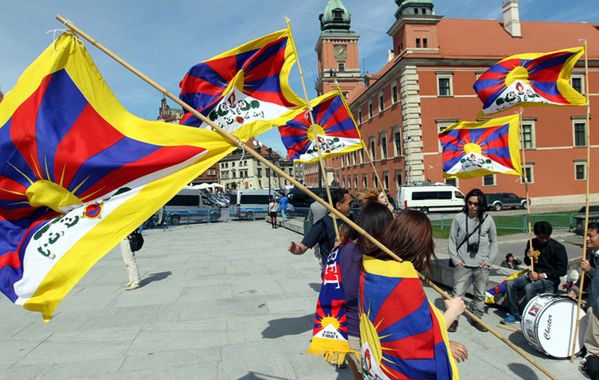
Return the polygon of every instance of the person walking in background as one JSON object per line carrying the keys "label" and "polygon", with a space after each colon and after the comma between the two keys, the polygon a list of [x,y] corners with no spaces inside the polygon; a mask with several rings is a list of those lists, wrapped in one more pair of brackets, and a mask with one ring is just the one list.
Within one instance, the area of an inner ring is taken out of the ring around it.
{"label": "person walking in background", "polygon": [[286,194],[284,194],[280,199],[279,201],[280,205],[280,209],[283,222],[284,220],[285,222],[288,218],[286,213],[288,208],[288,198]]}
{"label": "person walking in background", "polygon": [[[487,205],[486,198],[480,189],[473,189],[465,196],[465,205],[463,211],[456,215],[451,225],[448,248],[451,262],[454,267],[454,284],[453,288],[454,296],[463,298],[470,285],[473,285],[473,299],[469,307],[476,316],[483,317],[485,293],[488,285],[489,267],[494,261],[498,253],[496,226],[492,217],[486,214]],[[483,333],[488,330],[480,324],[473,322],[474,327]],[[456,332],[458,325],[457,318],[447,331]]]}
{"label": "person walking in background", "polygon": [[131,244],[129,238],[126,238],[120,242],[120,248],[122,255],[123,260],[127,271],[129,281],[124,285],[126,291],[128,291],[136,289],[140,287],[140,279],[138,267],[136,261],[135,254],[131,248]]}
{"label": "person walking in background", "polygon": [[279,204],[276,201],[274,197],[270,197],[270,202],[268,206],[268,213],[271,219],[271,225],[273,229],[277,229],[277,216],[279,208]]}

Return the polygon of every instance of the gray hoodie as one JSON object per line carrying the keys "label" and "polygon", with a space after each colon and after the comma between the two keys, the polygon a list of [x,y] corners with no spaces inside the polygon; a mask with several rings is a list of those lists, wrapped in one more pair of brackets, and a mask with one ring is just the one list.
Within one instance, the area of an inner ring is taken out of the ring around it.
{"label": "gray hoodie", "polygon": [[478,267],[484,263],[489,264],[493,263],[498,253],[496,227],[493,218],[489,215],[486,216],[480,228],[480,242],[479,239],[479,231],[474,232],[469,239],[469,243],[474,243],[479,242],[479,248],[477,253],[472,258],[467,248],[468,242],[462,244],[458,251],[457,247],[466,239],[466,221],[468,224],[468,234],[472,233],[479,224],[479,218],[469,218],[466,213],[460,212],[455,217],[452,223],[450,231],[448,248],[450,257],[453,263],[457,265],[461,263],[468,267]]}

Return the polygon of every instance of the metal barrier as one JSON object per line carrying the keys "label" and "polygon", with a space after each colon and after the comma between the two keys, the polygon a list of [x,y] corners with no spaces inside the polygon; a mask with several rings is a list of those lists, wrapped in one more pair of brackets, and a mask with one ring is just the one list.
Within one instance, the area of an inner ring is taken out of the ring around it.
{"label": "metal barrier", "polygon": [[[498,232],[499,230],[528,233],[528,228],[527,215],[492,215]],[[546,221],[550,223],[554,230],[571,230],[574,226],[575,222],[574,218],[574,214],[533,214],[531,217],[531,225],[539,221]],[[435,227],[442,230],[446,228],[449,229],[454,218],[455,214],[440,214],[438,219],[431,220],[431,224]]]}

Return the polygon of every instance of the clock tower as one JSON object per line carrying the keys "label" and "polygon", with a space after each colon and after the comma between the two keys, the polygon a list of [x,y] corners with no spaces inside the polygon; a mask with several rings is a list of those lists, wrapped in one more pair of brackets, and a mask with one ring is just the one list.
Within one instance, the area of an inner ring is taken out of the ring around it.
{"label": "clock tower", "polygon": [[364,80],[359,66],[358,45],[359,36],[350,29],[351,15],[341,0],[329,0],[324,13],[319,15],[321,33],[315,47],[318,60],[318,77],[316,85],[317,94],[321,95],[337,88],[337,83],[346,97],[352,90],[364,86]]}

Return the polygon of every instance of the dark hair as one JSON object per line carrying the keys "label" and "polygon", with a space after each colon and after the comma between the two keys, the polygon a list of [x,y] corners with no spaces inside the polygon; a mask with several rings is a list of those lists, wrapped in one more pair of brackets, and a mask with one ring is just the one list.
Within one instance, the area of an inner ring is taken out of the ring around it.
{"label": "dark hair", "polygon": [[[421,212],[409,209],[405,209],[395,217],[383,232],[381,236],[378,240],[397,255],[400,259],[412,262],[416,270],[430,269],[431,265],[431,258],[435,257],[434,252],[434,243],[432,235],[432,227],[430,221],[426,215]],[[363,253],[383,260],[387,260],[391,259],[388,255],[376,248],[369,250]]]}
{"label": "dark hair", "polygon": [[598,234],[599,232],[599,222],[589,222],[587,228],[587,230],[595,230]]}
{"label": "dark hair", "polygon": [[[382,233],[389,222],[393,219],[393,215],[387,207],[377,202],[373,202],[363,207],[358,216],[357,220],[357,224],[377,240]],[[353,229],[350,229],[342,240],[345,242],[352,240],[356,240],[356,244],[363,253],[367,248],[375,246],[370,241]]]}
{"label": "dark hair", "polygon": [[334,207],[336,207],[337,203],[343,203],[344,198],[345,194],[349,194],[349,190],[343,188],[335,191],[331,193],[331,199]]}
{"label": "dark hair", "polygon": [[509,253],[505,256],[505,260],[508,261],[509,261],[510,256],[511,257],[513,257],[515,256],[511,253]]}
{"label": "dark hair", "polygon": [[533,229],[535,235],[538,236],[540,235],[549,236],[551,235],[553,229],[551,224],[549,222],[545,221],[539,221],[534,224]]}
{"label": "dark hair", "polygon": [[487,201],[485,195],[480,189],[476,188],[469,191],[466,195],[464,199],[464,204],[463,213],[468,214],[468,199],[474,196],[477,197],[477,201],[479,205],[478,208],[479,215],[478,216],[481,221],[487,208]]}

